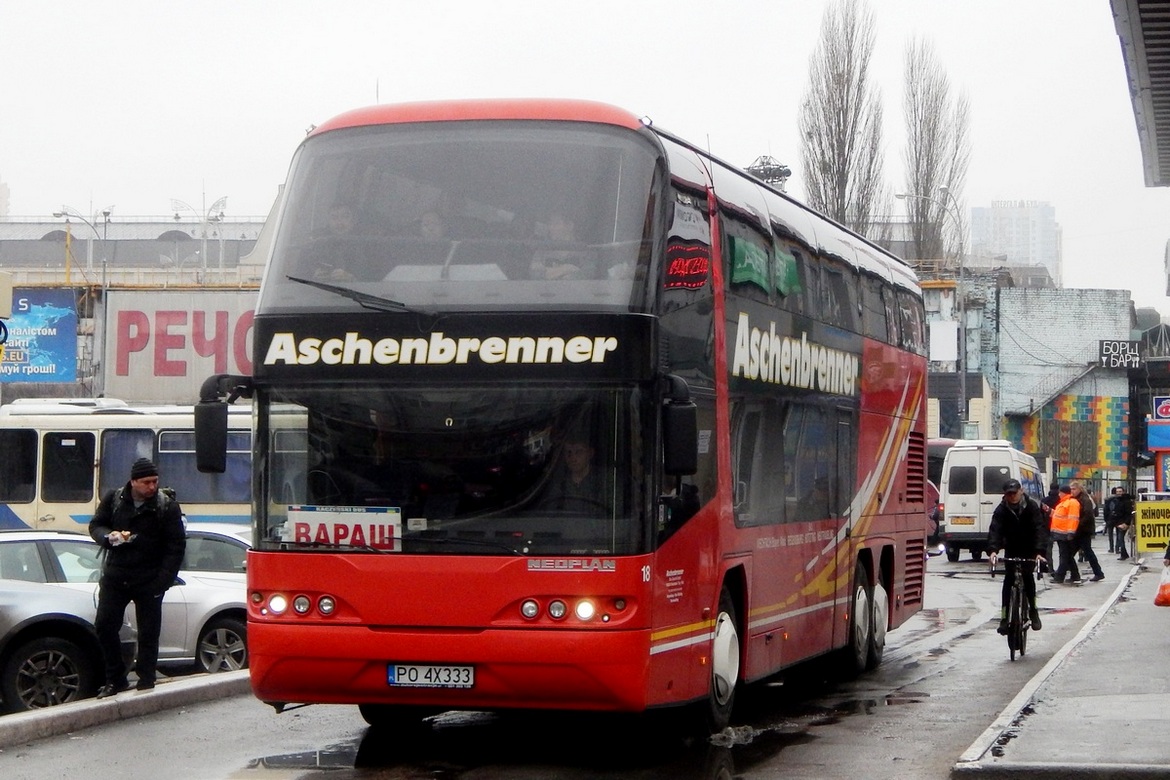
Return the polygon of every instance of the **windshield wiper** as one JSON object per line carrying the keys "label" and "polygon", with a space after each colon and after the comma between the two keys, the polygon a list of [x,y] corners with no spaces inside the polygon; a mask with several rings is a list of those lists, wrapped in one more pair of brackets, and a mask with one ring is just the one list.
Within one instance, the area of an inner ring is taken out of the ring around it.
{"label": "windshield wiper", "polygon": [[307,548],[316,548],[334,550],[346,550],[372,552],[382,554],[387,554],[393,551],[382,548],[377,548],[364,543],[360,545],[326,542],[314,541],[302,542],[278,540],[278,544],[284,547],[300,549]]}
{"label": "windshield wiper", "polygon": [[502,542],[491,541],[458,537],[439,536],[431,535],[424,531],[403,534],[402,540],[424,543],[432,542],[440,544],[465,545],[485,547],[503,550],[517,556],[524,556],[524,553]]}
{"label": "windshield wiper", "polygon": [[365,308],[381,311],[420,313],[430,314],[430,312],[414,309],[401,302],[359,291],[343,286],[316,280],[287,275],[288,280],[303,284],[334,293],[354,301]]}

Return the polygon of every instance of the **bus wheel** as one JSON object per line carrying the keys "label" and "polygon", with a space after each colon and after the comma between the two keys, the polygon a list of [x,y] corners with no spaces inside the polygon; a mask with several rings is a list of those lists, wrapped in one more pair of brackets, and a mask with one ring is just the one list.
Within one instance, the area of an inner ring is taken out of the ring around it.
{"label": "bus wheel", "polygon": [[889,622],[889,595],[883,579],[880,574],[872,589],[871,632],[866,664],[866,669],[872,670],[878,667],[882,662],[886,640],[887,627]]}
{"label": "bus wheel", "polygon": [[728,590],[725,586],[721,592],[711,651],[711,665],[712,669],[707,708],[707,724],[711,732],[720,732],[729,725],[740,674],[740,644],[735,605]]}
{"label": "bus wheel", "polygon": [[853,582],[853,589],[850,607],[849,640],[843,654],[845,676],[854,677],[866,669],[871,644],[872,610],[872,590],[867,570],[860,561],[856,564]]}

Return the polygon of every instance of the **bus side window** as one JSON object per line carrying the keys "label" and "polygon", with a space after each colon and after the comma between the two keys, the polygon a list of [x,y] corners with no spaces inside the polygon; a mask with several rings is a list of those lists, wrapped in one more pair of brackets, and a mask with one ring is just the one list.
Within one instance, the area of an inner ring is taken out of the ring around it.
{"label": "bus side window", "polygon": [[762,403],[754,403],[746,409],[735,430],[733,470],[734,474],[736,521],[739,527],[783,523],[786,513],[783,482],[776,477],[785,471],[784,435],[785,406],[777,402],[766,401]]}
{"label": "bus side window", "polygon": [[[101,461],[99,471],[99,496],[103,496],[108,492],[124,485],[134,461],[142,457],[155,459],[154,432],[146,427],[137,429],[111,429],[103,431],[101,435]],[[168,475],[160,473],[162,484],[166,485]]]}
{"label": "bus side window", "polygon": [[94,495],[95,439],[91,432],[51,432],[45,434],[42,458],[42,500],[49,502],[87,502],[92,500]]}
{"label": "bus side window", "polygon": [[0,461],[0,502],[9,503],[29,503],[35,499],[35,481],[37,446],[36,432],[32,430],[0,430],[0,452],[4,453]]}
{"label": "bus side window", "polygon": [[921,301],[917,299],[907,291],[901,290],[896,293],[901,330],[901,346],[917,354],[926,354],[924,328],[924,313]]}

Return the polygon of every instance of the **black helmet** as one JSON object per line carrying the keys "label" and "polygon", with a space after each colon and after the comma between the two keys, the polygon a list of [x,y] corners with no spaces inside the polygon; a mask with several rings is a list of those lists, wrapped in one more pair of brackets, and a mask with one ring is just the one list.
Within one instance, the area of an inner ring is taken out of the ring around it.
{"label": "black helmet", "polygon": [[1003,485],[1002,489],[1004,493],[1013,493],[1021,489],[1021,483],[1015,479],[1008,479]]}

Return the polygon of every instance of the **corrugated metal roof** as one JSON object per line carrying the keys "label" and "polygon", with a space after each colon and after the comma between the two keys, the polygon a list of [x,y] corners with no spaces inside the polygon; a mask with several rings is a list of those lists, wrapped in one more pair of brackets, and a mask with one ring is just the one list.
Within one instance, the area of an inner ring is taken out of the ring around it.
{"label": "corrugated metal roof", "polygon": [[[98,222],[96,231],[80,220],[71,219],[68,226],[74,240],[86,241],[90,239],[119,240],[146,240],[159,239],[173,231],[178,231],[193,240],[202,240],[202,224],[193,220],[175,220],[158,217],[154,218],[130,218],[126,220],[111,220],[108,225]],[[61,240],[66,229],[66,222],[63,218],[44,221],[23,219],[0,218],[0,240]],[[262,217],[244,220],[227,220],[208,224],[208,239],[219,241],[221,231],[223,239],[256,241],[264,223]],[[173,236],[168,236],[163,240],[173,240]]]}
{"label": "corrugated metal roof", "polygon": [[1170,0],[1111,0],[1116,29],[1120,40],[1143,159],[1146,186],[1170,186]]}

